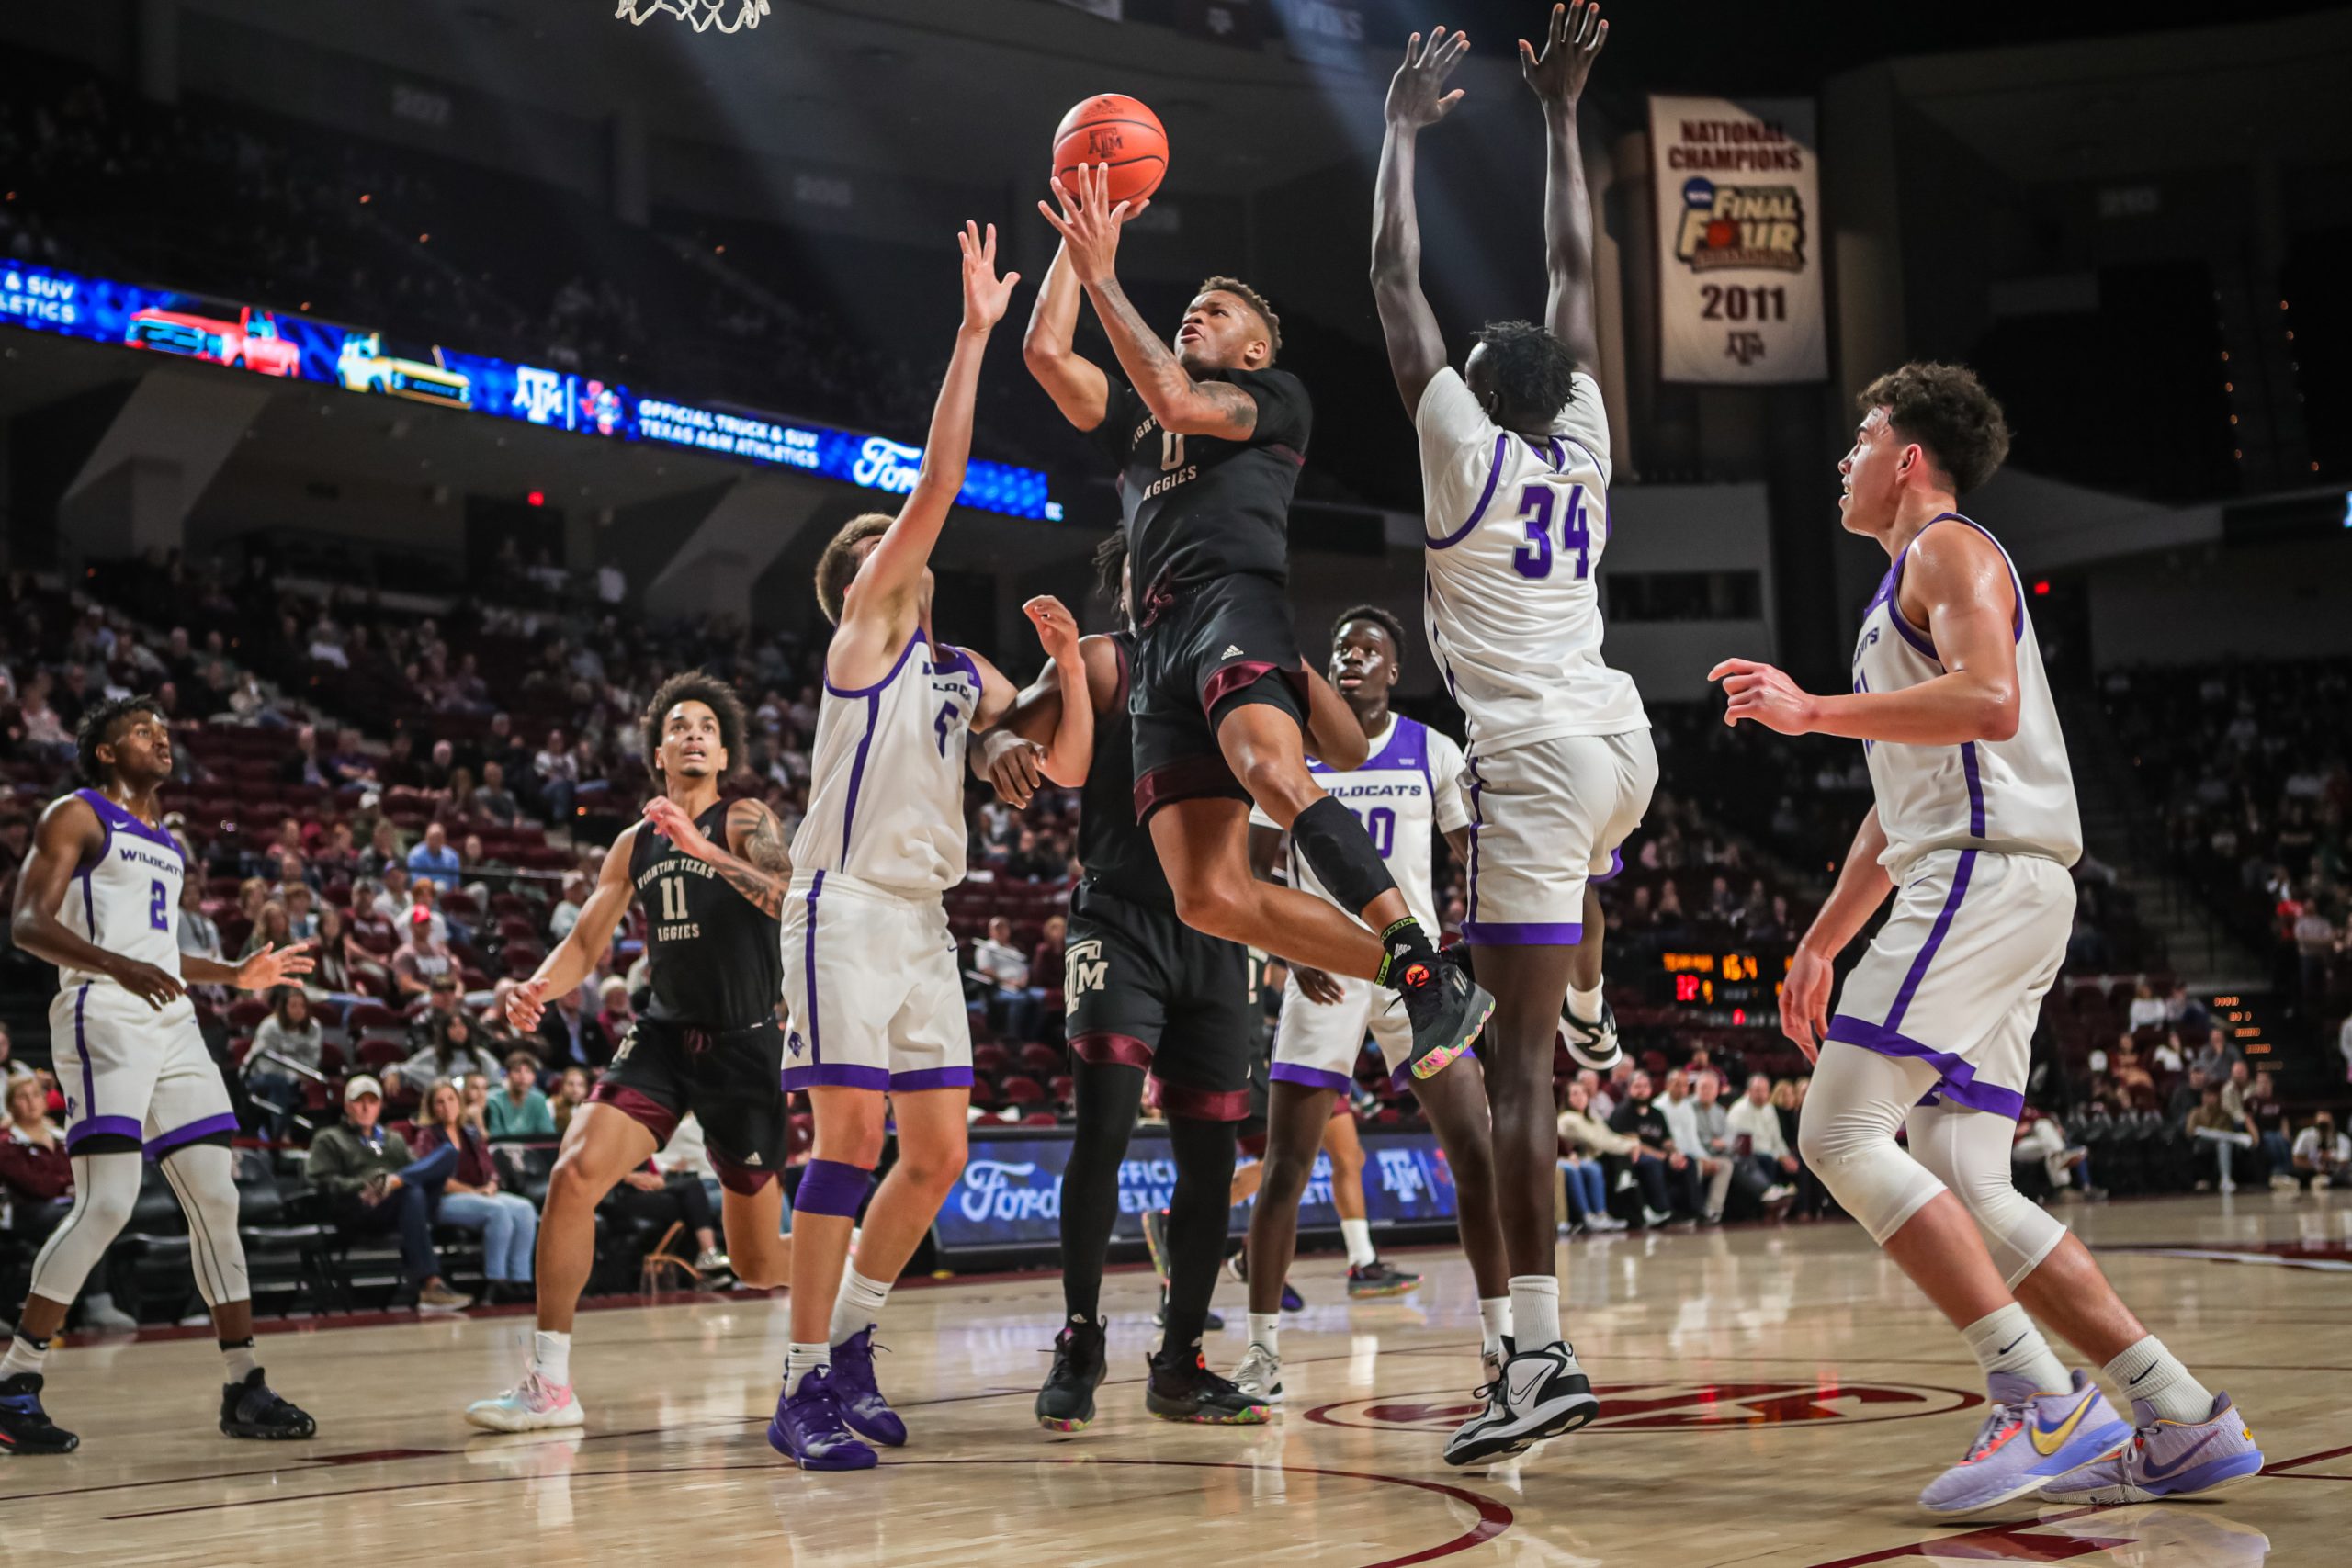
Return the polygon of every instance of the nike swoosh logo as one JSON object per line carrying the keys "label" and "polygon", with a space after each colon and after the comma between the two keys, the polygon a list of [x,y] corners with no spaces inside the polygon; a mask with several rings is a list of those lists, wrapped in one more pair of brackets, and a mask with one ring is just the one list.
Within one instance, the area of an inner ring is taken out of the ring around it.
{"label": "nike swoosh logo", "polygon": [[2000,1348],[1996,1354],[2004,1357],[2028,1336],[2021,1335],[2007,1345]]}
{"label": "nike swoosh logo", "polygon": [[2127,1386],[2134,1386],[2146,1376],[2151,1374],[2154,1369],[2152,1366],[2129,1381]]}
{"label": "nike swoosh logo", "polygon": [[2153,1462],[2143,1467],[2142,1474],[2145,1479],[2158,1481],[2168,1480],[2181,1473],[2199,1451],[2222,1434],[2218,1429],[2209,1432],[2188,1449],[2170,1464],[2160,1470]]}
{"label": "nike swoosh logo", "polygon": [[1524,1381],[1513,1377],[1509,1381],[1511,1404],[1515,1406],[1522,1406],[1532,1401],[1551,1377],[1554,1369],[1547,1360],[1538,1359],[1531,1370],[1534,1376]]}
{"label": "nike swoosh logo", "polygon": [[2037,1422],[2030,1427],[2029,1435],[2033,1447],[2040,1455],[2047,1457],[2058,1452],[2071,1438],[2096,1399],[2096,1394],[2088,1394],[2080,1401],[2065,1420],[2053,1428],[2043,1428]]}

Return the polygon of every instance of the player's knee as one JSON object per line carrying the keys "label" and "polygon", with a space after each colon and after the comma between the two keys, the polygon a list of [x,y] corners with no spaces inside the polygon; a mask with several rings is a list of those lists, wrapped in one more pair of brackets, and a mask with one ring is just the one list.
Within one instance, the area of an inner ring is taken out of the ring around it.
{"label": "player's knee", "polygon": [[1262,1161],[1258,1201],[1261,1205],[1271,1202],[1284,1205],[1295,1204],[1308,1184],[1314,1166],[1314,1151],[1270,1150]]}
{"label": "player's knee", "polygon": [[96,1186],[84,1194],[85,1222],[101,1235],[118,1235],[128,1224],[135,1206],[138,1189],[135,1181],[126,1185],[110,1184]]}
{"label": "player's knee", "polygon": [[1240,783],[1257,804],[1279,822],[1290,822],[1321,794],[1302,766],[1293,757],[1281,753],[1252,748],[1242,750],[1236,772]]}
{"label": "player's knee", "polygon": [[897,1168],[904,1172],[905,1179],[928,1193],[935,1193],[943,1197],[961,1174],[967,1162],[967,1147],[959,1137],[949,1144],[910,1148],[901,1142]]}
{"label": "player's knee", "polygon": [[1187,927],[1215,937],[1232,937],[1243,929],[1250,902],[1250,890],[1240,880],[1219,873],[1196,874],[1174,879],[1173,885],[1179,918]]}

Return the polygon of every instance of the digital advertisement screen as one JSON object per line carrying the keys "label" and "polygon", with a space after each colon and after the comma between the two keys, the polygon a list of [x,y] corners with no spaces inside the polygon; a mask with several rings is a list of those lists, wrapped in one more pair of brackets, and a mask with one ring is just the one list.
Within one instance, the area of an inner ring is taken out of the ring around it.
{"label": "digital advertisement screen", "polygon": [[[973,1251],[1057,1245],[1062,1176],[1071,1145],[1069,1135],[1042,1133],[1037,1136],[973,1140],[966,1170],[935,1221],[934,1237],[942,1249]],[[1454,1186],[1443,1156],[1430,1133],[1363,1132],[1362,1137],[1367,1155],[1364,1181],[1368,1215],[1374,1227],[1450,1223],[1455,1213]],[[1164,1131],[1139,1127],[1119,1171],[1119,1212],[1114,1225],[1114,1240],[1140,1241],[1144,1213],[1169,1204],[1175,1182],[1175,1168]],[[1336,1228],[1340,1219],[1330,1201],[1329,1156],[1319,1155],[1299,1212],[1302,1228]],[[1246,1202],[1232,1211],[1228,1229],[1237,1236],[1247,1231],[1250,1209]]]}
{"label": "digital advertisement screen", "polygon": [[[29,265],[0,263],[0,322],[241,369],[612,439],[655,442],[755,464],[795,468],[833,480],[897,495],[913,489],[923,448],[862,433],[786,422],[759,413],[639,396],[617,382],[466,353],[430,342],[245,304],[130,285]],[[1063,514],[1042,470],[972,458],[958,500],[967,506],[1020,517],[1058,522]]]}

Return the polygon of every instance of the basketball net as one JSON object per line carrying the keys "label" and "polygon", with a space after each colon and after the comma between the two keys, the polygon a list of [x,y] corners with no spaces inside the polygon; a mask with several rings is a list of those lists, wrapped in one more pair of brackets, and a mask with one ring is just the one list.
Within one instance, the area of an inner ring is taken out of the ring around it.
{"label": "basketball net", "polygon": [[[756,27],[760,19],[770,12],[770,0],[619,0],[615,17],[639,26],[655,15],[664,13],[689,23],[697,33],[714,28],[725,34]],[[732,19],[727,18],[730,6],[736,7]]]}

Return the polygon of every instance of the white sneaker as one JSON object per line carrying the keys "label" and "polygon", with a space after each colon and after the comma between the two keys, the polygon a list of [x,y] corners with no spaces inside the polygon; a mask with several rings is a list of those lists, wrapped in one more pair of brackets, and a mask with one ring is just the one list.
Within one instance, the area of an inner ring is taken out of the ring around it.
{"label": "white sneaker", "polygon": [[1657,1228],[1668,1224],[1672,1217],[1671,1213],[1658,1211],[1645,1205],[1643,1211],[1645,1226],[1648,1228]]}
{"label": "white sneaker", "polygon": [[1629,1228],[1628,1222],[1612,1214],[1603,1213],[1587,1215],[1587,1224],[1596,1232],[1622,1232]]}
{"label": "white sneaker", "polygon": [[86,1295],[82,1302],[84,1326],[92,1329],[113,1331],[135,1331],[140,1327],[139,1320],[118,1308],[109,1295]]}
{"label": "white sneaker", "polygon": [[1607,1077],[1622,1057],[1617,1022],[1611,1007],[1604,1000],[1598,1021],[1581,1020],[1563,1006],[1561,1041],[1578,1065]]}
{"label": "white sneaker", "polygon": [[1230,1380],[1235,1387],[1255,1403],[1278,1406],[1284,1399],[1279,1354],[1254,1340],[1250,1345]]}
{"label": "white sneaker", "polygon": [[2225,1196],[2233,1194],[2237,1190],[2237,1185],[2233,1180],[2225,1179],[2219,1182],[2218,1190],[2221,1194]]}
{"label": "white sneaker", "polygon": [[1504,1364],[1501,1376],[1488,1385],[1487,1408],[1455,1432],[1443,1451],[1447,1463],[1459,1466],[1485,1463],[1513,1456],[1547,1438],[1585,1426],[1596,1417],[1600,1407],[1570,1346],[1564,1340],[1539,1348],[1516,1352]]}
{"label": "white sneaker", "polygon": [[571,1385],[549,1385],[535,1369],[516,1387],[492,1398],[473,1403],[465,1413],[465,1419],[471,1426],[492,1431],[519,1432],[584,1426],[584,1412]]}

